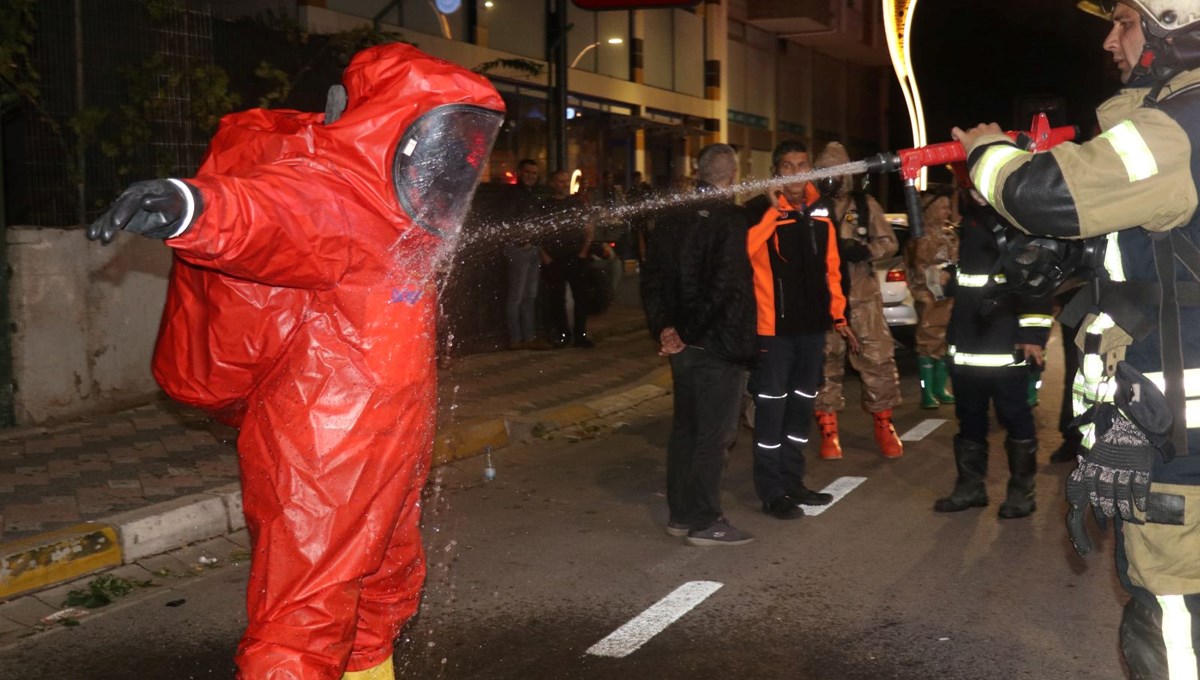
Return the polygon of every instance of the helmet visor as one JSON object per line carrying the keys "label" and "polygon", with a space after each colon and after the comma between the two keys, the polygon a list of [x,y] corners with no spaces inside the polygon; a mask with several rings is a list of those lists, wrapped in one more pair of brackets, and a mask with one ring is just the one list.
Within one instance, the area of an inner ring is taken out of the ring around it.
{"label": "helmet visor", "polygon": [[410,125],[398,144],[393,163],[393,181],[400,205],[417,225],[436,236],[447,237],[457,233],[461,228],[503,118],[500,112],[471,105],[447,105],[428,111]]}

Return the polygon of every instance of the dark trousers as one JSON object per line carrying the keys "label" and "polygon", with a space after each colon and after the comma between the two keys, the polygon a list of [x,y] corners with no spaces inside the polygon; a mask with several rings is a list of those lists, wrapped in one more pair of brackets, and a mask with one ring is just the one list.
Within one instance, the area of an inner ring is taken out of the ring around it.
{"label": "dark trousers", "polygon": [[804,448],[807,443],[814,410],[814,402],[823,377],[825,332],[790,337],[758,336],[759,350],[757,364],[751,373],[748,388],[755,401],[753,471],[756,491],[761,501],[767,504],[802,487],[805,470]]}
{"label": "dark trousers", "polygon": [[985,374],[978,370],[956,367],[952,369],[956,415],[959,422],[959,435],[966,440],[986,444],[989,427],[989,401],[994,403],[997,419],[1007,432],[1009,439],[1023,440],[1036,439],[1036,433],[1031,408],[1028,403],[1028,371],[1021,369],[999,369]]}
{"label": "dark trousers", "polygon": [[722,516],[720,497],[721,480],[729,451],[736,438],[744,373],[742,366],[724,360],[703,349],[690,346],[670,357],[674,391],[674,407],[672,429],[667,450],[667,498],[671,522],[686,525],[701,531]]}
{"label": "dark trousers", "polygon": [[[572,294],[578,299],[583,271],[587,264],[585,260],[573,256],[557,258],[543,267],[543,287],[546,299],[552,341],[565,336],[571,336],[572,329],[569,323],[566,305],[566,294],[567,284],[571,286]],[[578,340],[586,336],[587,318],[580,310],[580,306],[577,302],[574,312],[574,339]]]}

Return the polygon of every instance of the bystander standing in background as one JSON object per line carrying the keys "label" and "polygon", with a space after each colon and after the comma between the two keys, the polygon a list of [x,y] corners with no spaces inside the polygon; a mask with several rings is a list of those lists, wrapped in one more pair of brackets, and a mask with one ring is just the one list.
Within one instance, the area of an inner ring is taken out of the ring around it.
{"label": "bystander standing in background", "polygon": [[[816,187],[806,181],[782,184],[782,191],[772,188],[766,197],[748,202],[746,210],[759,216],[747,237],[747,248],[754,274],[757,315],[758,356],[748,386],[754,400],[754,482],[764,512],[777,519],[794,519],[804,515],[801,505],[830,504],[833,496],[804,487],[805,452],[824,363],[825,334],[831,327],[841,333],[854,353],[861,349],[846,321],[836,230]],[[784,141],[773,151],[773,173],[779,177],[806,173],[811,167],[806,147],[798,141]]]}
{"label": "bystander standing in background", "polygon": [[508,193],[509,203],[505,206],[509,232],[514,235],[505,243],[503,251],[507,264],[508,283],[506,305],[506,316],[509,344],[509,349],[539,349],[543,347],[536,340],[536,307],[541,261],[541,248],[532,235],[533,226],[529,221],[539,213],[537,186],[540,175],[537,162],[531,159],[523,159],[518,164],[517,182]]}
{"label": "bystander standing in background", "polygon": [[641,289],[649,329],[660,345],[660,354],[670,357],[674,397],[673,423],[667,453],[668,534],[687,537],[689,545],[739,545],[753,540],[752,535],[730,525],[721,512],[721,481],[728,453],[736,438],[739,406],[746,366],[755,355],[754,332],[755,306],[750,266],[745,250],[746,220],[726,191],[736,179],[737,161],[733,147],[718,143],[703,148],[697,158],[701,199],[663,214],[651,238],[641,278]]}
{"label": "bystander standing in background", "polygon": [[570,176],[566,170],[557,170],[550,176],[549,183],[551,194],[545,202],[546,218],[554,226],[543,241],[542,259],[545,279],[545,295],[550,318],[551,343],[556,347],[564,347],[571,344],[583,348],[591,348],[595,345],[587,335],[587,315],[576,305],[572,325],[567,311],[566,296],[568,283],[574,296],[578,299],[589,259],[594,230],[590,221],[586,219],[585,207],[578,198],[570,193]]}

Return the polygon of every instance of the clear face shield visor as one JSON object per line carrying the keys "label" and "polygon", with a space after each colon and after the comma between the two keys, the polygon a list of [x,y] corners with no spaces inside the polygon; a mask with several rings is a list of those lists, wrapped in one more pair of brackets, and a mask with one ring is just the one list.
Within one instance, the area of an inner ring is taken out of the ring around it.
{"label": "clear face shield visor", "polygon": [[415,224],[436,236],[444,238],[454,235],[461,229],[503,119],[502,113],[472,105],[458,104],[442,106],[429,111],[412,123],[399,141],[393,163],[393,182],[399,203]]}

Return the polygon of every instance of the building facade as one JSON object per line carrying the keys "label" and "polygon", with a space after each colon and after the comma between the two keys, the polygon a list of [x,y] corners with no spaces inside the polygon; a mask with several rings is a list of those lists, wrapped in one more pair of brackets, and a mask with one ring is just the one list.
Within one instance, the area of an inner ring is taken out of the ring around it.
{"label": "building facade", "polygon": [[[366,26],[395,32],[431,54],[486,72],[508,103],[508,116],[492,156],[487,187],[476,194],[478,207],[510,181],[520,158],[535,158],[547,172],[559,153],[581,184],[597,184],[605,172],[625,186],[635,170],[660,189],[677,177],[692,175],[694,155],[707,143],[724,141],[740,149],[743,178],[767,177],[772,145],[785,138],[802,139],[817,152],[826,140],[840,138],[858,158],[889,148],[884,104],[890,80],[878,6],[867,0],[705,0],[683,9],[588,12],[565,0],[462,0],[457,10],[443,15],[432,0],[203,0],[181,3],[163,18],[136,0],[38,0],[32,54],[38,69],[39,107],[3,108],[4,262],[10,272],[0,293],[0,318],[8,334],[0,337],[0,424],[39,424],[144,402],[159,393],[148,368],[172,259],[165,248],[131,237],[104,248],[84,240],[77,230],[101,211],[129,180],[192,174],[211,133],[196,126],[230,109],[257,106],[259,101],[211,100],[226,76],[236,84],[263,86],[257,70],[262,45],[271,42],[271,60],[281,66],[298,60],[302,50],[238,19],[265,11],[310,33],[337,33]],[[446,300],[442,332],[460,343],[449,352],[487,350],[503,343],[502,265],[498,246],[462,254]],[[288,100],[288,106],[318,111],[337,70],[308,71],[306,93]],[[559,8],[566,12],[566,88],[550,69]],[[555,130],[557,93],[566,92],[561,135]],[[91,128],[91,147],[69,133]],[[112,145],[96,144],[107,125]]]}
{"label": "building facade", "polygon": [[[625,187],[634,170],[658,187],[666,187],[673,177],[691,175],[694,155],[705,143],[728,142],[740,150],[743,178],[768,177],[771,148],[782,139],[800,139],[816,151],[828,140],[841,140],[856,158],[888,148],[886,110],[891,77],[879,3],[862,0],[704,0],[689,8],[594,12],[581,9],[568,0],[464,0],[456,11],[443,15],[432,2],[384,2],[380,0],[298,0],[297,15],[304,28],[316,34],[346,30],[367,22],[397,32],[427,52],[470,67],[495,64],[486,71],[509,104],[508,118],[493,152],[490,182],[511,181],[520,158],[537,159],[544,170],[555,170],[552,56],[556,10],[566,10],[567,97],[565,117],[566,168],[594,187],[606,171]],[[518,60],[541,69],[538,75],[505,64]]]}

